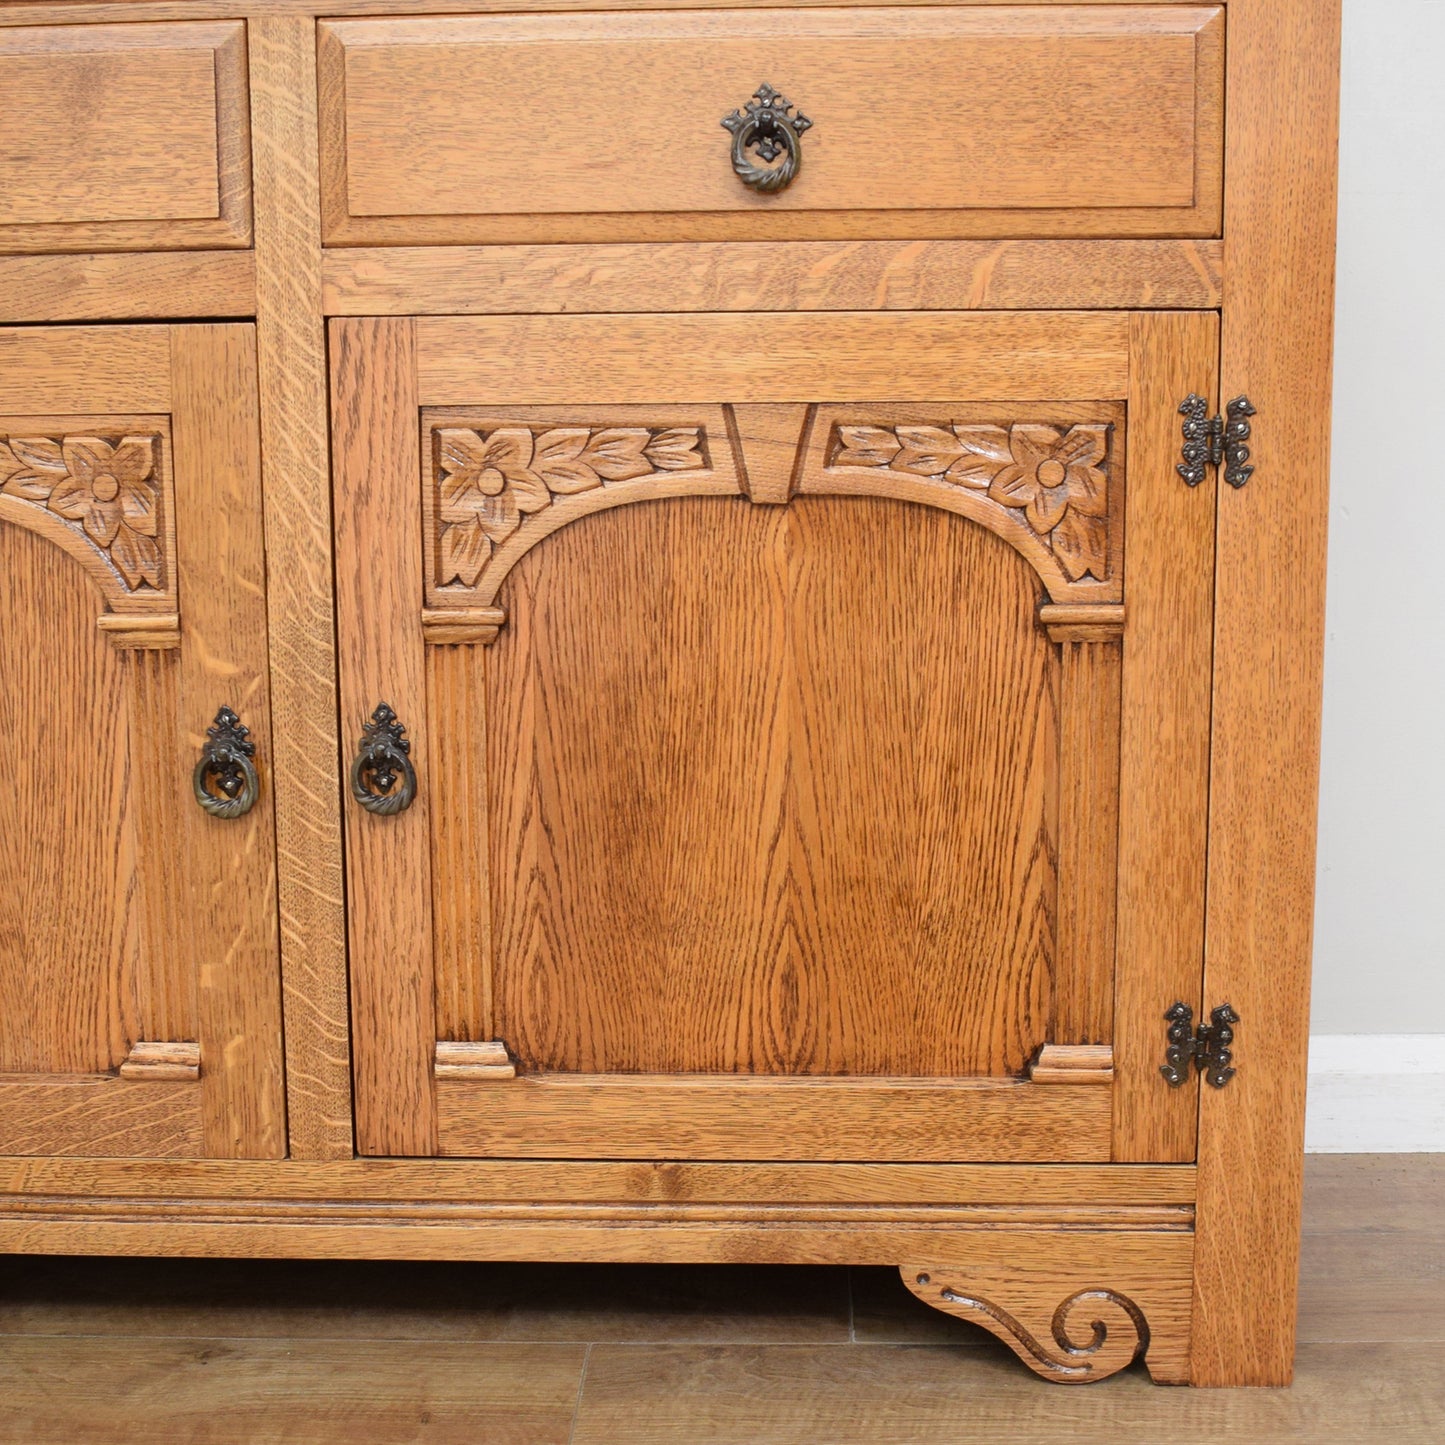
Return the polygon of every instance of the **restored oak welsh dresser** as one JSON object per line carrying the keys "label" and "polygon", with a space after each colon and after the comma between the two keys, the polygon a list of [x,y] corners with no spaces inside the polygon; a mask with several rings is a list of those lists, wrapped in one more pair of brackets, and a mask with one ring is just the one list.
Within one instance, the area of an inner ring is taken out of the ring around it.
{"label": "restored oak welsh dresser", "polygon": [[888,1263],[923,1302],[991,1329],[1046,1380],[1091,1382],[1142,1356],[1158,1382],[1283,1383],[1292,1365],[1310,939],[1329,412],[1338,0],[918,5],[406,0],[14,0],[0,8],[0,670],[0,1249],[36,1252],[558,1260]]}

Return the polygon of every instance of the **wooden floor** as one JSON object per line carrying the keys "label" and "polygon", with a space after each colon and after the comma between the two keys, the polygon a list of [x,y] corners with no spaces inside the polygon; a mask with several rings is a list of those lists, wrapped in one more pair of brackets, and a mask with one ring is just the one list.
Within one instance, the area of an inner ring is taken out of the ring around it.
{"label": "wooden floor", "polygon": [[0,1261],[0,1442],[45,1445],[202,1442],[206,1445],[397,1445],[408,1441],[502,1445],[1007,1445],[1155,1442],[1340,1445],[1445,1441],[1445,1156],[1319,1156],[1309,1160],[1299,1368],[1293,1390],[1209,1392],[1152,1387],[1137,1367],[1095,1387],[1046,1386],[989,1336],[920,1306],[888,1270],[721,1267],[680,1268],[278,1263],[20,1258]]}

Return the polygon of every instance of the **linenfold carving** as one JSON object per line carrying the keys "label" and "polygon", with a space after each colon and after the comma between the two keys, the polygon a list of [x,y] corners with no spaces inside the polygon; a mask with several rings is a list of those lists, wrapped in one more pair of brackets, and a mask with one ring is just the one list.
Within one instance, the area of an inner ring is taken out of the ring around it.
{"label": "linenfold carving", "polygon": [[837,425],[829,460],[829,466],[875,468],[921,477],[983,493],[992,503],[1021,513],[1033,533],[1049,547],[1071,582],[1091,577],[1103,583],[1109,576],[1108,424],[1093,422],[1064,427],[1022,422],[1007,426],[987,424],[917,425]]}

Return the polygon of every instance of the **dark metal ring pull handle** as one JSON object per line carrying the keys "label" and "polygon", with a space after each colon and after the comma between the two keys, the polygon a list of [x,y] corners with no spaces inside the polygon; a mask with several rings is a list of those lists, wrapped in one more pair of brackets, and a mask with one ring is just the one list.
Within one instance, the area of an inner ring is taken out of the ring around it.
{"label": "dark metal ring pull handle", "polygon": [[358,749],[350,770],[351,791],[355,801],[368,811],[381,816],[392,816],[407,809],[415,798],[417,783],[416,773],[409,756],[411,742],[403,737],[405,729],[388,703],[381,703],[375,709],[369,722],[364,725]]}
{"label": "dark metal ring pull handle", "polygon": [[[801,135],[813,125],[811,121],[768,84],[764,82],[742,110],[735,110],[721,120],[721,124],[733,134],[731,158],[734,171],[745,184],[766,194],[780,192],[790,184],[801,169]],[[769,164],[759,165],[750,156],[750,152]]]}
{"label": "dark metal ring pull handle", "polygon": [[256,745],[249,740],[249,729],[240,723],[239,717],[231,708],[222,706],[207,731],[210,741],[204,745],[192,778],[195,800],[206,812],[220,819],[234,819],[251,811],[259,795],[259,778],[252,760]]}

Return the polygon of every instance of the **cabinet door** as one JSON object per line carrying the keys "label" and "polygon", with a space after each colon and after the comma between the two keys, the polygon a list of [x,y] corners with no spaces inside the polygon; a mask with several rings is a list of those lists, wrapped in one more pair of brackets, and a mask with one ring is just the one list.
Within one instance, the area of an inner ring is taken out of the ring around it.
{"label": "cabinet door", "polygon": [[259,456],[252,326],[193,325],[30,328],[0,332],[0,554],[7,583],[0,606],[0,731],[7,749],[0,826],[0,1153],[160,1157],[280,1157],[284,1143]]}
{"label": "cabinet door", "polygon": [[1083,1161],[1192,1158],[1197,1085],[1172,1090],[1160,1076],[1169,1006],[1200,1001],[1214,485],[1180,478],[1180,401],[1211,392],[1217,337],[1212,314],[1014,313],[428,318],[334,322],[335,503],[344,744],[355,749],[347,832],[358,1139],[363,1153],[533,1157]]}

